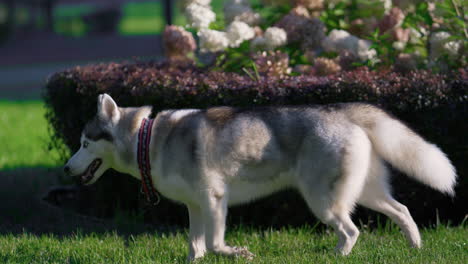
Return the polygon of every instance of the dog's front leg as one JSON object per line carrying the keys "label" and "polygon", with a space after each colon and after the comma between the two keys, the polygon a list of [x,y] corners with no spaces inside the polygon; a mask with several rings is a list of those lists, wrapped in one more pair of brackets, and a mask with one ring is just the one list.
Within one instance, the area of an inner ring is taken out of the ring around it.
{"label": "dog's front leg", "polygon": [[224,195],[212,194],[208,197],[208,201],[204,209],[205,229],[205,233],[206,245],[210,251],[212,251],[217,254],[221,254],[231,256],[240,256],[244,257],[248,259],[252,259],[254,255],[250,252],[244,247],[231,247],[226,245],[224,240],[226,223],[227,209],[227,197]]}
{"label": "dog's front leg", "polygon": [[190,262],[202,257],[203,257],[206,251],[205,235],[203,217],[202,210],[199,206],[195,205],[187,205],[188,210],[189,214],[190,227],[189,240],[189,252],[188,261]]}

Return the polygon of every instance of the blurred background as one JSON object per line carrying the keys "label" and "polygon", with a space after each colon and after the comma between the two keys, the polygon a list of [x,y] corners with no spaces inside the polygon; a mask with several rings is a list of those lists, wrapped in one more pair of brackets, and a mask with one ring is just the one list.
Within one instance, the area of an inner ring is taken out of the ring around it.
{"label": "blurred background", "polygon": [[[104,1],[82,0],[0,0],[0,99],[40,99],[41,88],[44,84],[48,76],[55,72],[74,66],[98,62],[157,59],[162,56],[162,45],[160,36],[166,24],[186,25],[185,17],[181,14],[179,6],[181,1],[167,0],[152,1],[144,0],[108,0]],[[222,6],[222,0],[215,0],[212,4],[215,10],[220,10]]]}

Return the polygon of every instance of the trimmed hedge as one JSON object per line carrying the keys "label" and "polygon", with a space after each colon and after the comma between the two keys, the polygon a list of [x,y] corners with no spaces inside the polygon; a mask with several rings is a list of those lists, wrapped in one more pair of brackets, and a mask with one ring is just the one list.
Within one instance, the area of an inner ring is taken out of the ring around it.
{"label": "trimmed hedge", "polygon": [[[407,205],[418,223],[434,223],[437,215],[440,219],[460,223],[467,213],[465,203],[468,199],[467,174],[468,141],[466,135],[468,131],[468,69],[463,69],[444,75],[423,71],[417,71],[404,74],[388,71],[374,72],[364,68],[327,77],[297,76],[284,79],[266,78],[255,79],[233,73],[218,72],[200,68],[190,64],[148,62],[144,63],[101,64],[75,68],[55,74],[48,80],[44,96],[48,110],[46,117],[53,130],[51,146],[73,152],[78,149],[81,131],[84,125],[96,112],[97,95],[105,92],[110,94],[120,106],[153,105],[157,110],[175,108],[204,108],[217,105],[237,106],[319,104],[360,101],[376,104],[388,110],[430,141],[436,143],[447,154],[456,167],[459,175],[459,183],[456,189],[457,195],[453,200],[395,172],[392,179],[396,197]],[[311,221],[311,215],[302,199],[295,192],[286,191],[247,205],[239,206],[230,210],[230,222],[263,225],[300,225]],[[105,217],[114,215],[116,207],[137,212],[144,206],[138,196],[140,184],[132,178],[110,170],[97,184],[82,191],[83,206],[79,211]],[[144,213],[146,219],[160,223],[183,224],[188,221],[184,207],[163,199],[160,205]],[[375,219],[375,213],[360,209],[356,215],[367,224],[368,219]],[[97,205],[90,209],[91,204]]]}

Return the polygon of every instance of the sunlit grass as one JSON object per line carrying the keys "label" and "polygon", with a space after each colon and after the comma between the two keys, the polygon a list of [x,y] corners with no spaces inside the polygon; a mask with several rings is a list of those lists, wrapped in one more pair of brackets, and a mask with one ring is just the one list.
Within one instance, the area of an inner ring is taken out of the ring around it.
{"label": "sunlit grass", "polygon": [[[166,22],[164,14],[162,1],[145,1],[143,2],[130,2],[125,4],[121,7],[122,15],[117,27],[118,33],[122,35],[148,35],[161,34],[165,26]],[[62,35],[74,37],[82,37],[87,35],[90,30],[82,17],[88,15],[96,10],[96,5],[88,3],[80,4],[58,4],[54,9],[54,17],[55,21],[54,28],[55,32]],[[183,26],[188,25],[182,9],[180,3],[175,3],[173,11],[173,24]],[[217,15],[219,20],[223,18],[223,10],[224,0],[213,0],[211,4],[213,10]],[[18,21],[26,20],[30,15],[25,8],[20,9]],[[5,6],[0,3],[0,22],[4,19],[6,10]],[[255,0],[251,2],[256,4],[259,0]]]}
{"label": "sunlit grass", "polygon": [[91,4],[87,3],[88,4],[84,3],[83,4],[67,5],[57,5],[54,9],[54,17],[56,18],[60,18],[77,16],[81,16],[86,15],[94,11],[95,7]]}
{"label": "sunlit grass", "polygon": [[[427,229],[422,232],[424,247],[418,250],[408,247],[402,235],[398,232],[363,231],[351,255],[346,257],[336,255],[333,250],[336,240],[335,234],[314,231],[309,227],[302,228],[285,228],[281,230],[262,230],[246,228],[238,228],[227,233],[227,242],[232,245],[247,246],[256,256],[253,261],[210,254],[196,263],[380,263],[468,263],[468,247],[466,239],[468,235],[468,230],[463,227]],[[178,232],[169,234],[147,233],[126,237],[116,233],[92,234],[76,234],[61,238],[51,235],[38,236],[25,233],[21,235],[0,235],[0,259],[5,263],[36,263],[185,263],[187,252],[187,232],[182,230]]]}
{"label": "sunlit grass", "polygon": [[42,101],[4,101],[0,100],[0,170],[21,167],[52,167],[58,165],[58,153],[55,151],[49,151],[47,148],[49,137],[47,127],[47,123],[44,116],[45,112]]}
{"label": "sunlit grass", "polygon": [[[412,263],[468,263],[468,230],[465,223],[457,227],[440,226],[422,230],[423,248],[418,250],[408,247],[407,242],[399,230],[394,224],[380,226],[377,230],[361,229],[362,233],[351,255],[347,257],[337,256],[333,250],[338,239],[333,232],[315,230],[311,227],[293,228],[287,227],[277,230],[242,227],[229,227],[226,238],[228,245],[247,246],[256,256],[252,262],[240,258],[236,259],[209,254],[198,263]],[[165,233],[147,232],[121,235],[118,228],[115,232],[92,233],[78,230],[57,236],[52,233],[41,235],[32,234],[27,232],[10,234],[7,227],[0,235],[0,263],[181,263],[185,263],[187,252],[187,229],[180,229],[174,233]],[[57,166],[57,153],[47,151],[48,134],[46,121],[44,117],[45,110],[41,101],[24,101],[18,102],[0,101],[0,171],[7,168],[46,166]],[[18,221],[27,223],[31,217],[35,217],[34,227],[42,221],[63,227],[70,224],[69,219],[63,222],[59,216],[41,211],[36,211],[34,205],[24,213],[24,208],[30,208],[24,204],[20,207],[6,206],[10,211],[4,213],[12,219],[11,214],[16,214]],[[19,192],[7,187],[12,193],[7,195],[5,189],[2,193],[7,201],[16,194],[21,193],[23,198],[36,192],[23,190]],[[31,188],[39,184],[32,182],[21,186]],[[34,173],[32,178],[38,181],[45,181]],[[9,185],[14,186],[11,179]]]}
{"label": "sunlit grass", "polygon": [[[148,35],[161,34],[164,29],[166,22],[164,14],[162,1],[146,1],[144,2],[130,2],[123,5],[121,9],[122,15],[117,27],[118,33],[122,35]],[[96,8],[90,4],[80,4],[78,5],[58,5],[54,12],[54,17],[57,19],[54,28],[57,33],[69,36],[78,37],[85,36],[89,30],[82,17],[93,12]],[[175,4],[173,14],[174,24],[182,26],[186,26],[187,22],[179,4]],[[223,0],[213,0],[212,6],[217,15],[222,17]]]}
{"label": "sunlit grass", "polygon": [[165,23],[163,18],[153,17],[128,17],[121,20],[119,24],[118,29],[119,33],[123,35],[144,35],[157,34],[161,33],[164,29]]}
{"label": "sunlit grass", "polygon": [[122,8],[122,18],[119,24],[118,29],[121,35],[138,35],[157,34],[161,33],[164,28],[165,24],[165,20],[163,10],[162,1],[155,2],[151,1],[149,2],[132,2],[125,4]]}

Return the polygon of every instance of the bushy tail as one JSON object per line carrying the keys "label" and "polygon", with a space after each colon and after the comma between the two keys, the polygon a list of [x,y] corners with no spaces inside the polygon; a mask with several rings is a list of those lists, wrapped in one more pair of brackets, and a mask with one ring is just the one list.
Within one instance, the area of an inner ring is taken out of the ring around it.
{"label": "bushy tail", "polygon": [[454,187],[457,177],[455,169],[447,157],[437,146],[427,142],[401,122],[393,118],[380,109],[370,105],[360,104],[358,105],[349,105],[347,114],[351,120],[365,130],[369,137],[376,152],[385,160],[393,166],[419,181],[435,189],[448,194],[454,196]]}

